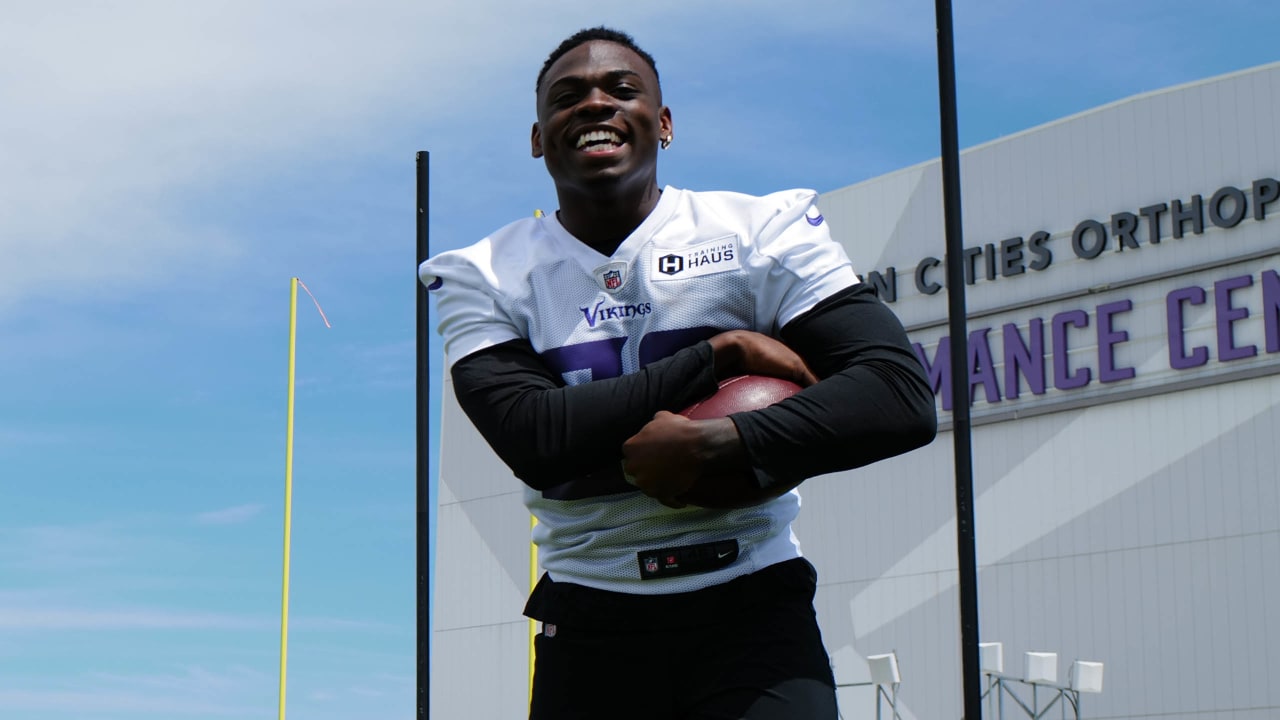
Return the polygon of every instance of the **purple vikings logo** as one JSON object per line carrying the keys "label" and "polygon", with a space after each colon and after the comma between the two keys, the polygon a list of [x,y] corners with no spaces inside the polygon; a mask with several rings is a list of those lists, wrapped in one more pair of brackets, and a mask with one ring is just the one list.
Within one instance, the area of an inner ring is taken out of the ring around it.
{"label": "purple vikings logo", "polygon": [[612,290],[619,288],[621,285],[621,272],[618,270],[611,270],[604,273],[603,277],[605,289]]}

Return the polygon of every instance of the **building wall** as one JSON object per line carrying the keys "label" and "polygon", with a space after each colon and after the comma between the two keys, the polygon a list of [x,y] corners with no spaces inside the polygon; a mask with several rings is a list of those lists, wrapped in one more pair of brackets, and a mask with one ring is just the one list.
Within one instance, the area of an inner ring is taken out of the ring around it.
{"label": "building wall", "polygon": [[530,515],[522,504],[521,484],[496,457],[456,403],[451,382],[446,374],[442,395],[442,418],[432,639],[430,706],[432,718],[519,718],[527,716],[530,630],[522,611],[530,586]]}
{"label": "building wall", "polygon": [[[1280,474],[1276,444],[1280,405],[1280,201],[1266,204],[1260,220],[1253,212],[1279,173],[1280,66],[1274,65],[1179,88],[1143,95],[966,151],[962,159],[965,247],[978,248],[973,283],[966,286],[973,381],[973,446],[981,639],[1004,642],[1006,672],[1020,675],[1025,651],[1058,652],[1061,681],[1073,659],[1105,662],[1104,693],[1082,697],[1085,717],[1280,717],[1280,619]],[[822,573],[819,609],[841,681],[866,681],[865,656],[896,650],[904,680],[900,696],[908,718],[957,718],[961,704],[952,437],[945,431],[931,447],[863,470],[809,481],[797,533]],[[929,296],[916,288],[915,271],[922,259],[944,257],[939,164],[931,162],[824,195],[822,212],[865,276],[878,271],[887,298],[937,379],[946,377],[946,291]],[[1023,374],[1008,377],[1005,346],[1034,348],[1025,358],[1044,374],[1042,391]],[[1170,216],[1175,200],[1191,208],[1200,195],[1203,230],[1189,218],[1175,239]],[[1033,270],[1030,240],[1039,231],[1053,261]],[[869,696],[842,702],[845,718],[874,715]],[[1135,219],[1132,243],[1118,243],[1113,223],[1126,224]],[[1161,206],[1158,243],[1151,243],[1151,206]],[[925,282],[944,282],[944,267],[926,267]],[[939,397],[940,417],[949,430],[949,401]],[[1215,223],[1208,210],[1216,193],[1221,199]],[[1044,345],[1032,343],[1038,322]]]}
{"label": "building wall", "polygon": [[[966,286],[974,363],[973,441],[981,638],[1004,643],[1006,670],[1018,675],[1025,651],[1058,652],[1061,678],[1074,658],[1105,662],[1104,693],[1083,697],[1084,717],[1254,719],[1280,714],[1280,557],[1280,199],[1253,213],[1280,172],[1280,63],[1126,100],[969,150],[961,159],[966,247],[978,248],[973,285]],[[903,676],[900,698],[903,718],[958,718],[961,708],[952,443],[947,402],[938,398],[944,431],[932,446],[865,468],[806,481],[797,535],[821,574],[817,606],[839,682],[868,680],[865,656],[896,650]],[[526,711],[529,627],[520,614],[529,585],[528,516],[520,502],[519,486],[462,416],[445,384],[431,696],[434,717],[521,717]],[[935,161],[823,195],[822,212],[864,276],[874,271],[925,362],[940,381],[945,377],[946,293],[923,294],[913,280],[921,259],[943,258],[940,170]],[[871,691],[853,685],[840,691],[843,718],[875,717]],[[1199,194],[1204,227],[1173,238],[1172,204],[1191,205]],[[1007,378],[1006,346],[1027,345],[1024,363],[1033,369]],[[1128,223],[1133,215],[1133,243],[1121,246],[1114,231]],[[1053,259],[1035,270],[1032,237]],[[1151,207],[1161,205],[1158,243],[1151,243]],[[1083,254],[1106,238],[1095,258],[1072,251],[1079,228]],[[943,282],[942,264],[925,268],[925,282]],[[1216,218],[1209,216],[1214,194],[1224,198]]]}
{"label": "building wall", "polygon": [[[1277,491],[1275,438],[1280,430],[1280,382],[1273,376],[981,426],[973,434],[981,634],[984,641],[1003,641],[1007,671],[1019,675],[1024,651],[1058,652],[1062,681],[1072,659],[1105,662],[1104,694],[1083,698],[1087,717],[1182,717],[1248,709],[1276,718],[1280,700],[1274,681],[1280,621],[1273,610],[1280,596],[1280,495]],[[806,486],[806,507],[797,530],[822,577],[818,608],[841,681],[867,680],[864,656],[896,650],[904,679],[900,692],[908,717],[945,718],[959,715],[959,636],[951,435],[946,433],[930,448],[858,473],[815,479]],[[1106,451],[1078,451],[1100,437],[1109,440]],[[870,704],[845,710],[846,719],[873,710]]]}

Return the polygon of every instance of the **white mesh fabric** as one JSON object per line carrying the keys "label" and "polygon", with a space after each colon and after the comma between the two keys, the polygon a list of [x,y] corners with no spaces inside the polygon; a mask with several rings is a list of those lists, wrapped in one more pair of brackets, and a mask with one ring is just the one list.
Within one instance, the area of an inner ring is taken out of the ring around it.
{"label": "white mesh fabric", "polygon": [[[658,206],[610,258],[601,255],[569,235],[553,216],[515,222],[475,245],[431,259],[419,270],[425,283],[440,280],[435,290],[446,347],[452,361],[487,346],[523,336],[547,359],[554,357],[569,385],[635,370],[693,341],[669,346],[691,328],[750,329],[770,334],[821,299],[857,281],[843,250],[832,241],[813,204],[813,191],[789,191],[760,198],[730,193],[695,193],[666,187]],[[679,593],[715,584],[801,554],[789,527],[800,506],[795,491],[762,506],[730,511],[695,509],[672,510],[637,492],[578,500],[551,500],[526,487],[524,501],[539,522],[534,534],[543,567],[556,579],[611,590],[636,593]],[[641,581],[637,551],[737,539],[741,553],[732,565],[713,572]]]}

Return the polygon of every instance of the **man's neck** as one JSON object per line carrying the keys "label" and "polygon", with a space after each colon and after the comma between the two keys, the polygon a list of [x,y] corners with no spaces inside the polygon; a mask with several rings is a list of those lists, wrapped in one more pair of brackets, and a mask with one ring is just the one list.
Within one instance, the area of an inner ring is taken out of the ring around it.
{"label": "man's neck", "polygon": [[657,204],[662,192],[655,183],[636,193],[580,195],[576,193],[558,190],[560,206],[557,217],[562,226],[571,234],[585,244],[606,256],[611,256],[621,244],[648,216]]}

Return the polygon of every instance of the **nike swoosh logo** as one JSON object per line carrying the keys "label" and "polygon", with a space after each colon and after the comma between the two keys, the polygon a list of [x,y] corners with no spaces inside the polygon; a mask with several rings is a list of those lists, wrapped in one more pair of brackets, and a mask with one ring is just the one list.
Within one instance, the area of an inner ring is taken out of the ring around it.
{"label": "nike swoosh logo", "polygon": [[811,217],[806,214],[805,218],[810,225],[815,227],[821,224],[824,219],[823,215],[819,214],[816,218]]}
{"label": "nike swoosh logo", "polygon": [[722,559],[732,554],[733,551],[726,551],[728,552],[721,553],[717,553],[717,557],[718,559]]}

